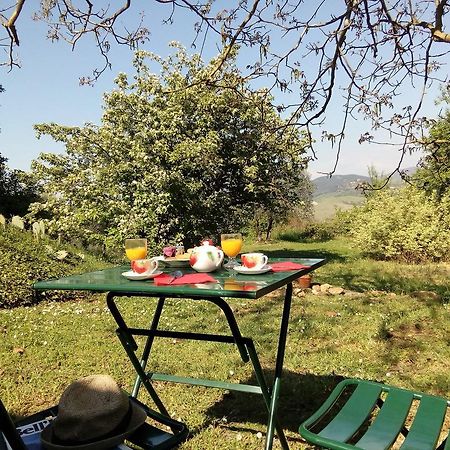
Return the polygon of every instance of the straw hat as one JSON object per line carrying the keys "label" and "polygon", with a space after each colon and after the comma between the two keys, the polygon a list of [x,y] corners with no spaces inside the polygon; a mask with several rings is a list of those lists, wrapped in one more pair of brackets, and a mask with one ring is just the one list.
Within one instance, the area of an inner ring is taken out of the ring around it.
{"label": "straw hat", "polygon": [[110,448],[121,443],[133,432],[144,423],[147,416],[145,411],[129,399],[127,395],[109,375],[91,375],[76,381],[69,385],[62,395],[59,403],[57,417],[41,432],[41,440],[44,447],[48,449],[63,450],[71,449],[78,450],[98,450]]}

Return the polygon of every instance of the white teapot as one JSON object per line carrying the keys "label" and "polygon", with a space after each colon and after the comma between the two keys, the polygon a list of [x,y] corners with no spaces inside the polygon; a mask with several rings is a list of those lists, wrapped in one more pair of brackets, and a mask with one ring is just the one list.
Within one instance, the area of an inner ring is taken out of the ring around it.
{"label": "white teapot", "polygon": [[210,244],[210,241],[206,240],[203,241],[201,246],[196,247],[192,250],[189,262],[192,268],[198,272],[212,272],[219,268],[223,262],[224,256],[223,251],[214,246]]}

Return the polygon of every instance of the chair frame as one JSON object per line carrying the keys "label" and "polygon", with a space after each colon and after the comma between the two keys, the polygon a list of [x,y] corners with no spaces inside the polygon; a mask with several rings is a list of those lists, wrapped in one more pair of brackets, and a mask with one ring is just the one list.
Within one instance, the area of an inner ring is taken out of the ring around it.
{"label": "chair frame", "polygon": [[[318,446],[335,450],[348,450],[361,449],[374,450],[389,449],[401,433],[405,439],[400,449],[405,450],[414,448],[424,450],[432,449],[441,450],[450,450],[450,440],[447,435],[441,444],[437,446],[446,414],[450,407],[450,401],[443,398],[370,381],[355,379],[347,379],[340,382],[319,409],[310,417],[299,426],[299,434],[307,441]],[[347,400],[328,423],[319,431],[312,431],[335,406],[344,393],[352,386],[356,387]],[[414,400],[419,404],[409,429],[405,424]],[[378,407],[378,414],[366,429],[370,417]],[[356,436],[358,440],[354,444],[349,441]],[[387,394],[385,401],[379,396]]]}

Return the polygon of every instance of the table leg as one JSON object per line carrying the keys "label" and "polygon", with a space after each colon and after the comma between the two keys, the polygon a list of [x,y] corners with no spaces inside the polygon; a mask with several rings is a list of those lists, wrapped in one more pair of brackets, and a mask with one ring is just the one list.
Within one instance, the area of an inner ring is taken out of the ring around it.
{"label": "table leg", "polygon": [[[150,334],[147,338],[145,346],[141,357],[140,364],[144,372],[146,368],[147,363],[154,340],[154,336]],[[152,330],[156,330],[159,322],[165,301],[165,297],[160,297],[149,329]],[[136,398],[137,398],[142,381],[140,376],[138,375],[135,380],[134,386],[131,395]]]}
{"label": "table leg", "polygon": [[228,322],[229,327],[232,334],[235,340],[236,345],[241,356],[242,362],[249,362],[249,355],[243,342],[243,338],[240,331],[237,323],[233,313],[230,307],[223,298],[208,298],[207,300],[215,304],[223,311]]}
{"label": "table leg", "polygon": [[[161,413],[169,417],[170,416],[167,410],[151,384],[150,379],[143,368],[135,353],[138,347],[123,318],[114,301],[114,294],[110,292],[107,295],[107,304],[110,311],[116,321],[118,328],[116,332],[122,345],[126,352],[137,374],[137,378],[145,387],[155,404],[157,406]],[[157,308],[159,307],[161,310],[164,303],[164,299],[160,299]],[[153,339],[152,339],[148,346],[146,344],[146,348],[149,354],[150,352],[151,346]],[[156,326],[159,319],[156,322]],[[160,316],[161,311],[159,313]]]}
{"label": "table leg", "polygon": [[[275,372],[273,386],[271,394],[271,399],[269,413],[269,419],[267,429],[265,450],[271,450],[273,445],[274,430],[276,423],[276,418],[279,399],[279,394],[281,383],[287,335],[289,320],[292,298],[292,283],[289,283],[286,287],[285,297],[278,344]],[[284,449],[289,449],[286,441],[284,446],[281,440],[279,441]]]}
{"label": "table leg", "polygon": [[[273,410],[272,403],[272,399],[275,398],[269,389],[266,382],[261,365],[260,364],[253,342],[250,340],[247,344],[247,346],[254,371],[258,384],[261,388],[261,392],[263,396],[267,409],[269,413]],[[274,426],[277,432],[282,448],[288,450],[289,448],[284,432],[276,417],[273,416],[273,420]],[[271,440],[273,440],[273,432],[272,434]]]}

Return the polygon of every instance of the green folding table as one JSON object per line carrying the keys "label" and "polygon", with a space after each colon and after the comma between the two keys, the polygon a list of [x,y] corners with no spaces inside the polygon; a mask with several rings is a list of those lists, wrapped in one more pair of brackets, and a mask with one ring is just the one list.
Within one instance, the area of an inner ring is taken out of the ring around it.
{"label": "green folding table", "polygon": [[[275,429],[283,449],[289,449],[288,444],[281,425],[277,417],[277,410],[282,374],[292,297],[292,282],[301,276],[316,269],[326,263],[324,259],[289,259],[309,267],[303,269],[257,275],[241,275],[224,270],[210,273],[218,282],[193,285],[178,285],[156,286],[152,281],[130,281],[120,275],[130,267],[123,266],[52,280],[36,282],[33,287],[37,293],[48,290],[83,290],[95,292],[106,292],[107,305],[118,326],[116,332],[137,374],[131,396],[137,397],[142,384],[162,414],[170,416],[151,383],[152,379],[252,393],[262,395],[268,411],[268,420],[265,449],[272,449]],[[146,371],[153,342],[155,337],[183,339],[227,343],[236,345],[242,360],[252,364],[257,384],[253,385],[192,378]],[[279,331],[274,378],[270,384],[265,378],[252,338],[242,336],[230,305],[234,298],[254,300],[286,285]],[[159,328],[159,322],[166,298],[181,298],[210,301],[222,310],[228,323],[231,334],[225,335],[167,330]],[[130,327],[123,318],[115,301],[115,297],[151,297],[158,300],[149,329]],[[134,336],[147,336],[140,357]],[[192,273],[193,269],[185,268],[182,273]],[[284,260],[271,258],[270,262]],[[164,270],[171,273],[173,269]]]}

